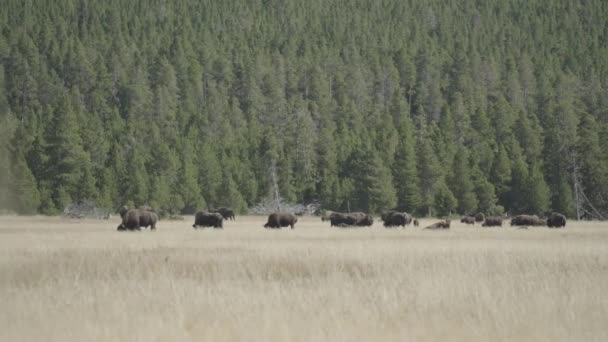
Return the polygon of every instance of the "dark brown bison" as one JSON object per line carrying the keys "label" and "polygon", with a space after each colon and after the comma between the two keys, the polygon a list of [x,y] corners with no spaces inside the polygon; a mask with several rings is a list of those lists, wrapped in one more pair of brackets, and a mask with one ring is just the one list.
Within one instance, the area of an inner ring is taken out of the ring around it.
{"label": "dark brown bison", "polygon": [[408,225],[412,222],[412,217],[408,213],[402,212],[391,211],[382,215],[382,219],[384,222],[384,226],[388,228],[389,227],[402,226],[403,228]]}
{"label": "dark brown bison", "polygon": [[418,227],[419,225],[419,221],[416,219],[414,219],[413,222],[414,226]]}
{"label": "dark brown bison", "polygon": [[145,228],[150,227],[152,231],[156,229],[156,224],[158,220],[158,216],[155,212],[144,209],[130,209],[125,212],[121,213],[122,219],[122,223],[116,229],[120,231],[129,230],[141,230],[141,227]]}
{"label": "dark brown bison", "polygon": [[550,228],[558,228],[565,227],[566,225],[566,217],[562,214],[555,212],[553,212],[549,217],[547,220],[547,226]]}
{"label": "dark brown bison", "polygon": [[350,226],[369,226],[373,225],[373,219],[370,215],[360,212],[346,213],[337,213],[335,212],[330,215],[329,219],[330,219],[331,226],[337,226],[340,224],[344,224]]}
{"label": "dark brown bison", "polygon": [[475,221],[478,222],[483,222],[485,219],[485,215],[483,213],[479,213],[474,216],[475,217]]}
{"label": "dark brown bison", "polygon": [[502,217],[498,216],[495,216],[491,217],[487,217],[482,225],[482,227],[502,227],[503,222]]}
{"label": "dark brown bison", "polygon": [[224,217],[220,213],[212,212],[200,211],[195,214],[195,221],[192,228],[196,229],[199,227],[211,227],[223,229],[223,223]]}
{"label": "dark brown bison", "polygon": [[273,213],[268,216],[267,223],[263,226],[266,228],[280,228],[290,226],[293,230],[295,227],[296,222],[297,224],[298,219],[296,216],[290,213]]}
{"label": "dark brown bison", "polygon": [[210,212],[213,213],[218,213],[226,220],[235,220],[235,216],[234,211],[230,208],[229,208],[222,207],[215,210],[211,210]]}
{"label": "dark brown bison", "polygon": [[446,220],[444,221],[437,222],[431,225],[424,228],[425,229],[433,230],[444,229],[450,229],[451,220]]}
{"label": "dark brown bison", "polygon": [[465,216],[461,218],[460,222],[463,223],[471,225],[474,225],[476,221],[474,216]]}
{"label": "dark brown bison", "polygon": [[546,225],[546,222],[538,217],[537,215],[517,215],[511,219],[510,224],[512,226],[542,226]]}

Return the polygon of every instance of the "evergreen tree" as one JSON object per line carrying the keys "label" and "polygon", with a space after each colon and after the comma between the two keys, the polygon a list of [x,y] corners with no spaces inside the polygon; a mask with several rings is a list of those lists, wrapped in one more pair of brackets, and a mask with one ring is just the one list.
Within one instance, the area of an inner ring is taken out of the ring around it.
{"label": "evergreen tree", "polygon": [[442,175],[440,165],[430,140],[426,133],[422,133],[417,144],[417,155],[418,175],[420,182],[420,203],[419,212],[428,215],[432,215],[432,208],[434,204],[435,192],[437,188],[437,183]]}
{"label": "evergreen tree", "polygon": [[419,199],[419,180],[417,172],[416,149],[411,120],[407,112],[402,112],[399,116],[401,125],[399,132],[399,143],[395,155],[395,161],[393,169],[393,176],[397,194],[397,208],[401,210],[416,211],[420,204]]}
{"label": "evergreen tree", "polygon": [[522,192],[525,196],[526,203],[525,208],[527,212],[541,214],[545,212],[549,209],[550,201],[550,194],[548,186],[545,182],[539,164],[532,164],[528,177],[525,183],[525,191]]}
{"label": "evergreen tree", "polygon": [[87,179],[83,179],[87,176],[84,171],[91,167],[87,154],[82,147],[82,141],[79,133],[77,117],[74,111],[70,97],[66,95],[62,100],[59,106],[54,112],[54,117],[52,123],[48,128],[46,141],[48,142],[47,151],[48,159],[45,172],[48,178],[51,191],[51,198],[55,208],[61,210],[73,201],[84,199],[79,197],[80,186],[85,185],[90,188],[86,191],[91,192],[95,191],[91,185],[91,175],[89,174]]}
{"label": "evergreen tree", "polygon": [[477,207],[478,201],[474,191],[474,186],[470,172],[470,168],[468,160],[468,153],[466,149],[463,145],[459,146],[450,169],[451,173],[449,183],[452,185],[451,190],[456,199],[458,204],[457,207],[458,212],[462,214],[471,214]]}
{"label": "evergreen tree", "polygon": [[438,216],[449,216],[457,206],[457,200],[444,181],[440,180],[436,185],[434,192],[433,204],[436,211],[434,214]]}

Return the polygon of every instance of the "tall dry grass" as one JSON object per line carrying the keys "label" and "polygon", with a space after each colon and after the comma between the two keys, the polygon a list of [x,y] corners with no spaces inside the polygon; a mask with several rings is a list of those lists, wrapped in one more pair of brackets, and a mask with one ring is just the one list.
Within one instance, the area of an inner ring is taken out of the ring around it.
{"label": "tall dry grass", "polygon": [[53,218],[0,216],[0,341],[180,341],[197,340],[220,341],[440,341],[608,341],[608,225],[604,223],[575,223],[562,230],[536,228],[528,230],[471,228],[456,224],[450,231],[425,231],[419,228],[386,230],[378,223],[371,229],[336,230],[314,218],[301,218],[295,230],[263,230],[264,217],[238,217],[236,222],[228,222],[223,230],[194,231],[190,217],[182,222],[161,222],[157,232],[121,233],[114,230],[118,222],[72,221]]}

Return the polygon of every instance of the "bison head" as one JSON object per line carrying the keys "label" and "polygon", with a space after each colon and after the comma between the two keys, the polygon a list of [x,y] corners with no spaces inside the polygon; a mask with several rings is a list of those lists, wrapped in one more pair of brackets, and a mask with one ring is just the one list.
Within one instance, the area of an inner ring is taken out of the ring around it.
{"label": "bison head", "polygon": [[122,206],[122,207],[118,209],[118,213],[120,214],[121,218],[124,218],[124,215],[128,212],[129,208],[126,206]]}

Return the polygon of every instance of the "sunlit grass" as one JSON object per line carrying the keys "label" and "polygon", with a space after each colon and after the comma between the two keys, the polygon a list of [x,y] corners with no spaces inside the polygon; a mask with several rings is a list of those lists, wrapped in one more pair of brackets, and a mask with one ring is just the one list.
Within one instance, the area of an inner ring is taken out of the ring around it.
{"label": "sunlit grass", "polygon": [[53,218],[0,216],[0,341],[155,341],[198,340],[221,341],[360,341],[364,340],[463,341],[608,341],[608,225],[604,223],[575,223],[562,230],[469,227],[454,222],[450,231],[421,230],[433,220],[422,221],[420,228],[383,229],[378,221],[373,228],[335,229],[315,218],[301,218],[295,230],[265,230],[263,217],[240,217],[225,224],[225,230],[192,230],[190,217],[183,221],[161,221],[156,232],[115,232],[118,221],[81,221]]}

